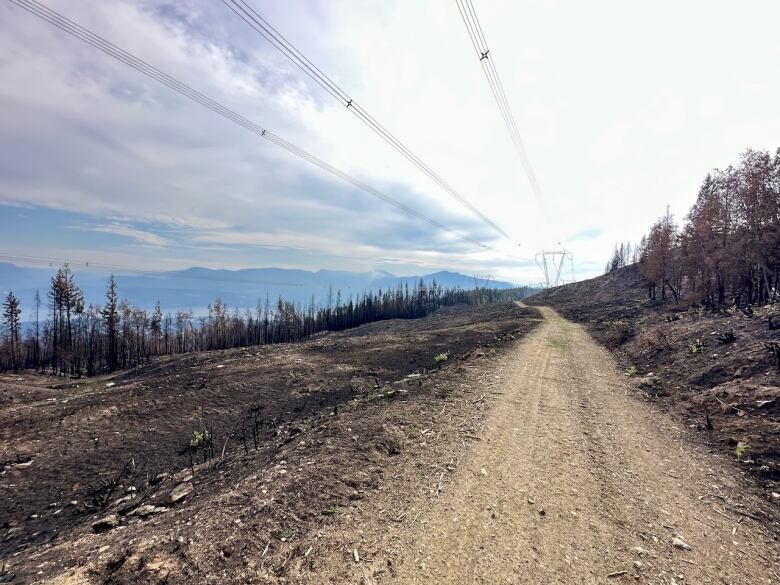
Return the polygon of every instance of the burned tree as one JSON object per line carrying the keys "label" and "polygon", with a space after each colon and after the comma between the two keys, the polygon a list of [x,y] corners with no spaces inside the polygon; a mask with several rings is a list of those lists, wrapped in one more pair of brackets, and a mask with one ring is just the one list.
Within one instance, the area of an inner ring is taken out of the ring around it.
{"label": "burned tree", "polygon": [[669,212],[651,227],[650,232],[640,246],[639,258],[641,270],[650,298],[656,299],[660,288],[660,299],[666,301],[668,291],[676,301],[684,291],[689,300],[713,309],[730,305],[749,312],[749,306],[776,302],[780,285],[780,148],[773,157],[769,152],[749,150],[744,153],[738,165],[711,172],[705,178],[682,229],[678,230]]}
{"label": "burned tree", "polygon": [[18,371],[20,364],[20,336],[21,324],[20,320],[21,310],[21,306],[19,300],[14,296],[13,292],[9,292],[3,303],[3,323],[6,330],[9,359],[11,368],[14,372]]}

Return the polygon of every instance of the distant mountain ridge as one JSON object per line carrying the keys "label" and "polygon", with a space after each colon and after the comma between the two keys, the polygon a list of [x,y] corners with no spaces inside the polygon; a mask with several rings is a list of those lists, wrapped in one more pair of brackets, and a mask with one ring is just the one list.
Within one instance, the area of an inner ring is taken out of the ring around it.
{"label": "distant mountain ridge", "polygon": [[[116,275],[121,297],[140,307],[150,309],[159,301],[164,310],[190,309],[200,314],[218,296],[230,306],[241,309],[253,309],[268,298],[272,303],[279,297],[297,303],[308,303],[313,299],[316,304],[326,303],[331,292],[334,299],[340,290],[342,301],[369,291],[385,290],[405,285],[414,286],[422,279],[428,286],[433,282],[445,287],[473,288],[480,286],[502,289],[516,286],[508,282],[481,279],[451,271],[441,271],[429,274],[408,276],[397,276],[385,271],[361,272],[339,271],[322,269],[315,271],[279,268],[251,268],[234,270],[191,267],[183,270]],[[31,309],[35,291],[39,290],[44,304],[50,281],[57,268],[27,268],[8,263],[0,263],[0,294],[5,295],[11,289],[22,300],[25,317]],[[108,273],[74,269],[77,283],[84,291],[88,303],[102,304]]]}

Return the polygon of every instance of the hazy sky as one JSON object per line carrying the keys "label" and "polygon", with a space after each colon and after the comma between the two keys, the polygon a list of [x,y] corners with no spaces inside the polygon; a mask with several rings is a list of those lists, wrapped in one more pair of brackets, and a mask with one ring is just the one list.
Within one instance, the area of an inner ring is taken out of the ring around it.
{"label": "hazy sky", "polygon": [[260,266],[425,272],[446,268],[531,283],[541,279],[529,258],[538,250],[563,246],[573,251],[579,277],[600,272],[616,240],[637,240],[668,203],[679,217],[687,211],[707,170],[734,162],[745,148],[776,149],[780,144],[780,3],[773,0],[744,2],[710,1],[473,1],[544,195],[535,199],[515,154],[453,1],[248,1],[305,54],[451,184],[513,237],[502,240],[371,132],[218,1],[50,0],[47,5],[290,141],[443,223],[498,248],[481,252],[354,189],[4,1],[0,9],[0,252],[76,259],[152,269],[199,265],[230,268]]}

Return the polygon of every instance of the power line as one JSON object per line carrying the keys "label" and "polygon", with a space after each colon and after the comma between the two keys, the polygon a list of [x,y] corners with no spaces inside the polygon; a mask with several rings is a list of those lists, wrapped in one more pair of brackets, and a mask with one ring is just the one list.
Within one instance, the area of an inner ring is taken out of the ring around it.
{"label": "power line", "polygon": [[11,262],[15,264],[23,264],[34,265],[47,264],[51,267],[57,265],[63,266],[66,265],[78,267],[82,267],[85,269],[106,270],[129,273],[137,273],[150,274],[157,273],[164,274],[164,271],[155,271],[136,267],[118,266],[80,260],[71,260],[29,255],[20,255],[0,251],[0,260]]}
{"label": "power line", "polygon": [[251,121],[241,115],[156,68],[145,61],[131,54],[46,6],[36,0],[8,0],[12,3],[136,70],[263,138],[367,193],[395,207],[404,213],[483,249],[495,250],[495,248],[445,225],[416,210],[396,199],[378,190],[296,146],[288,141]]}
{"label": "power line", "polygon": [[515,119],[489,49],[479,20],[471,0],[455,0],[473,46],[487,79],[503,119],[532,189],[537,198],[541,198],[541,188],[537,179],[519,132]]}
{"label": "power line", "polygon": [[518,128],[492,57],[488,48],[482,28],[471,0],[456,0],[460,13],[489,84],[506,126],[535,195],[541,197],[541,189],[532,167],[519,132]]}
{"label": "power line", "polygon": [[244,0],[222,0],[224,4],[253,29],[267,40],[307,75],[391,146],[455,199],[495,231],[506,238],[511,238],[501,227],[483,213],[412,151],[399,139],[391,133],[310,60]]}

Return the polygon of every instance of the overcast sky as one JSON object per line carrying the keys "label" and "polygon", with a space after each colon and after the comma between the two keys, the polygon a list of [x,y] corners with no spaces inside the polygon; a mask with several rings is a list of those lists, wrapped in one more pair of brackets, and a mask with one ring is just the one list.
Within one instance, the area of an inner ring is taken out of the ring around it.
{"label": "overcast sky", "polygon": [[685,215],[707,170],[732,164],[747,147],[775,150],[780,144],[780,4],[774,0],[744,2],[714,1],[473,1],[542,190],[541,201],[534,196],[519,163],[453,1],[248,1],[297,47],[451,184],[513,237],[500,238],[377,137],[223,5],[213,0],[49,0],[50,7],[297,145],[435,219],[495,248],[481,251],[358,191],[71,37],[6,1],[0,10],[0,253],[33,255],[159,269],[197,265],[228,268],[268,266],[388,271],[405,274],[451,269],[528,283],[541,280],[531,258],[538,250],[565,247],[573,252],[578,278],[600,272],[617,240],[637,240],[668,203],[678,217]]}

